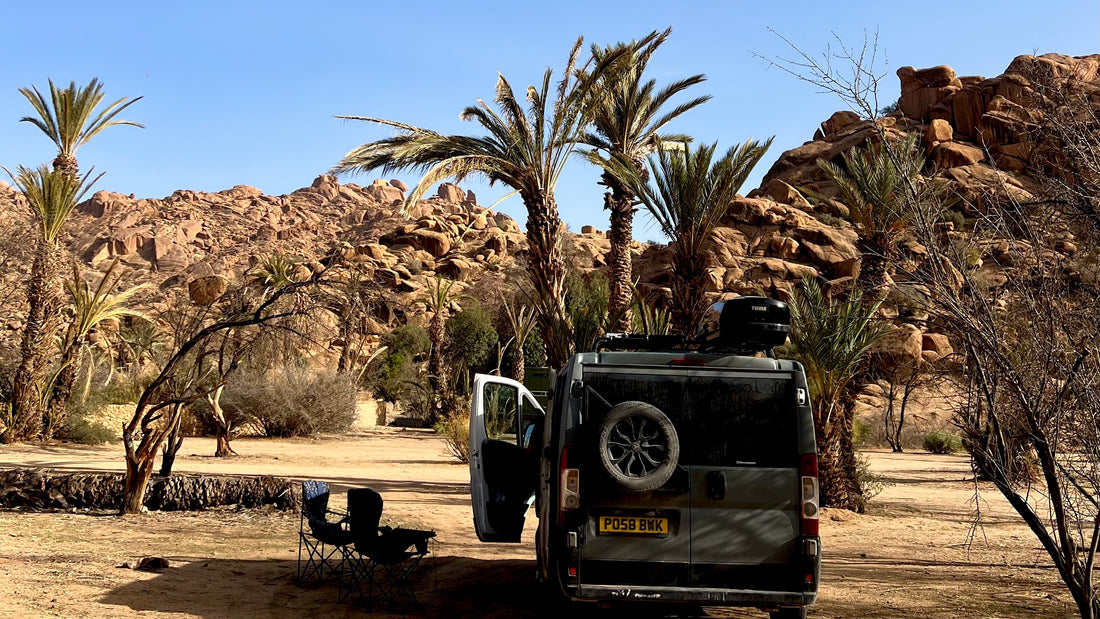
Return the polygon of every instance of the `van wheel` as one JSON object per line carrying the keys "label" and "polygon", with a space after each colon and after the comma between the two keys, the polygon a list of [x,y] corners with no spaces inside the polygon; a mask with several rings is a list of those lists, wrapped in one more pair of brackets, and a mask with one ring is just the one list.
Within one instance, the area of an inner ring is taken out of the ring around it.
{"label": "van wheel", "polygon": [[671,421],[660,409],[648,403],[637,401],[626,401],[613,407],[602,423],[598,442],[599,456],[604,468],[613,480],[627,489],[638,492],[652,491],[663,485],[673,474],[677,465],[680,447],[678,437]]}
{"label": "van wheel", "polygon": [[804,605],[799,607],[784,607],[770,613],[770,619],[807,619],[807,609]]}

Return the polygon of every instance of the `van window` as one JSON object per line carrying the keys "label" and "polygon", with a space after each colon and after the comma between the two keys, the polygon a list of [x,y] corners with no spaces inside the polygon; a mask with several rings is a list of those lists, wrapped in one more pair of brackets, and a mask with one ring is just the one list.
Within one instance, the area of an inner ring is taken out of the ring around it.
{"label": "van window", "polygon": [[486,433],[489,439],[516,443],[518,410],[520,401],[518,389],[514,387],[490,382],[484,385],[482,394]]}
{"label": "van window", "polygon": [[603,372],[586,367],[585,384],[589,387],[586,405],[589,416],[585,421],[586,427],[597,428],[609,409],[620,402],[635,400],[646,402],[659,408],[671,419],[680,439],[681,463],[685,465],[720,467],[746,466],[751,467],[798,467],[797,431],[792,378],[787,374],[735,375],[707,375],[679,373],[650,374]]}

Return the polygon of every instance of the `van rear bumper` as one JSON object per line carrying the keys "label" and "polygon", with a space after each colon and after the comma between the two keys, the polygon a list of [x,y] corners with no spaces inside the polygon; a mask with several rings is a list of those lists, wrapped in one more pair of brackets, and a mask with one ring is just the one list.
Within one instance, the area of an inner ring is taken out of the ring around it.
{"label": "van rear bumper", "polygon": [[733,606],[808,605],[815,603],[817,592],[800,592],[728,589],[695,587],[592,585],[581,584],[566,587],[567,593],[571,598],[582,601],[623,601],[686,602]]}

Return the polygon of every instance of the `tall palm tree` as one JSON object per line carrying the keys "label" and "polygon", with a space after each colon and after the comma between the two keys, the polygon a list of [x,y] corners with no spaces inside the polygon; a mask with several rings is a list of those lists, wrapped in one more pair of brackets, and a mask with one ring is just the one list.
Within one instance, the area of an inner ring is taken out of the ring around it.
{"label": "tall palm tree", "polygon": [[560,243],[564,228],[553,193],[561,173],[591,120],[592,108],[588,96],[603,74],[621,58],[622,51],[612,52],[577,69],[577,61],[583,40],[576,40],[556,89],[551,86],[552,70],[548,68],[539,87],[529,86],[525,94],[528,104],[525,109],[507,80],[500,74],[496,86],[496,111],[483,101],[462,111],[461,119],[478,122],[488,134],[483,136],[443,135],[430,130],[395,121],[356,116],[339,116],[346,119],[377,123],[400,130],[399,135],[363,145],[349,152],[333,169],[334,173],[365,172],[380,168],[386,173],[407,169],[423,170],[424,176],[405,201],[406,212],[415,205],[431,186],[447,178],[459,181],[471,175],[481,175],[493,183],[503,183],[518,192],[527,210],[528,271],[539,305],[539,326],[546,342],[548,362],[554,367],[561,367],[570,354],[571,328],[564,301],[565,262]]}
{"label": "tall palm tree", "polygon": [[131,99],[123,97],[97,112],[97,108],[103,100],[102,84],[94,77],[87,86],[79,87],[72,81],[67,89],[60,89],[49,79],[49,100],[36,87],[20,88],[19,92],[30,102],[38,116],[21,117],[21,122],[32,123],[45,133],[58,148],[58,154],[53,161],[54,169],[76,176],[79,169],[75,154],[82,145],[108,127],[120,125],[128,125],[143,128],[141,124],[132,121],[116,119],[117,115],[143,97]]}
{"label": "tall palm tree", "polygon": [[672,98],[689,87],[705,81],[705,77],[700,74],[673,82],[659,89],[654,79],[643,80],[646,67],[652,55],[671,33],[671,28],[659,33],[655,31],[640,42],[622,43],[606,48],[592,46],[592,56],[599,58],[612,52],[625,53],[618,70],[605,73],[595,93],[595,103],[591,130],[585,135],[584,144],[592,149],[583,151],[583,157],[603,169],[600,184],[608,188],[604,195],[604,208],[610,212],[608,235],[610,250],[608,257],[610,332],[625,332],[630,330],[631,280],[631,258],[629,249],[632,241],[632,226],[637,197],[617,174],[609,160],[613,158],[633,167],[637,174],[645,176],[645,157],[657,151],[658,144],[673,145],[688,141],[687,136],[659,134],[669,122],[710,99],[709,95],[699,96],[662,112]]}
{"label": "tall palm tree", "polygon": [[856,474],[856,462],[852,438],[854,417],[851,408],[846,405],[847,395],[856,382],[859,369],[869,350],[885,333],[884,326],[873,319],[882,299],[874,299],[865,303],[862,293],[857,290],[843,299],[827,297],[815,281],[806,279],[801,290],[796,291],[790,304],[792,331],[786,353],[801,362],[805,369],[810,390],[815,432],[819,452],[823,504],[862,512],[864,508],[862,492]]}
{"label": "tall palm tree", "polygon": [[[867,300],[885,297],[889,283],[888,269],[890,261],[897,256],[897,239],[911,225],[914,212],[909,183],[922,169],[925,159],[916,143],[916,134],[912,133],[889,148],[894,155],[868,141],[863,148],[853,148],[841,156],[843,166],[828,160],[819,160],[818,165],[838,187],[840,201],[849,208],[851,220],[857,227],[859,248],[862,256],[856,287],[863,291]],[[935,190],[930,184],[926,189]],[[819,195],[809,192],[820,200]]]}
{"label": "tall palm tree", "polygon": [[454,298],[453,291],[455,284],[455,280],[447,280],[437,275],[426,291],[425,302],[428,310],[431,314],[428,332],[431,345],[428,366],[428,379],[436,398],[440,397],[447,384],[446,375],[446,368],[443,357],[443,346],[446,333],[445,326],[448,311]]}
{"label": "tall palm tree", "polygon": [[143,313],[128,307],[135,296],[151,287],[151,284],[143,284],[112,294],[113,290],[121,280],[122,274],[115,275],[116,259],[95,287],[81,277],[79,267],[74,265],[72,279],[64,284],[73,301],[74,316],[62,341],[62,351],[59,370],[47,408],[47,415],[43,436],[48,439],[64,422],[67,406],[83,356],[83,351],[89,335],[94,328],[105,321],[127,317],[145,318]]}
{"label": "tall palm tree", "polygon": [[5,441],[16,441],[36,438],[41,433],[46,362],[57,330],[61,297],[58,279],[63,252],[58,239],[63,225],[79,201],[99,178],[89,180],[89,174],[77,176],[42,166],[33,170],[21,167],[10,176],[29,204],[37,224],[35,256],[27,291],[28,309],[21,345],[21,362],[13,381],[12,424],[0,437]]}
{"label": "tall palm tree", "polygon": [[694,149],[686,143],[674,150],[659,145],[657,154],[649,158],[650,179],[646,180],[634,171],[632,164],[619,160],[610,160],[615,174],[626,182],[672,242],[673,255],[670,276],[671,297],[669,305],[673,331],[686,337],[692,337],[706,310],[706,277],[710,237],[743,183],[773,142],[771,137],[764,143],[753,140],[732,147],[718,160],[713,160],[717,144],[701,145]]}

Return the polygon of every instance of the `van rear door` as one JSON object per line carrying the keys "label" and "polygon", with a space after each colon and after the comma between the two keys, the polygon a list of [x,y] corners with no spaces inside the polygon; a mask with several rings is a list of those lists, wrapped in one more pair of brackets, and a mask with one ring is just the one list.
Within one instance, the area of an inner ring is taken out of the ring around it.
{"label": "van rear door", "polygon": [[537,479],[538,454],[541,448],[541,438],[538,434],[543,422],[544,413],[532,393],[521,384],[506,378],[479,374],[474,377],[468,440],[471,496],[475,527],[479,540],[486,542],[520,542],[527,511],[533,502]]}
{"label": "van rear door", "polygon": [[793,380],[789,373],[732,373],[721,377],[691,377],[685,405],[691,410],[690,439],[693,448],[689,464],[691,479],[691,525],[692,537],[691,576],[692,586],[737,589],[798,591],[801,587],[799,564],[799,477],[798,432]]}

